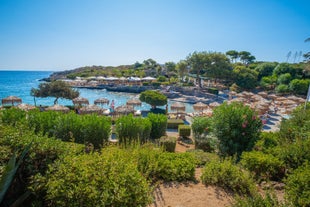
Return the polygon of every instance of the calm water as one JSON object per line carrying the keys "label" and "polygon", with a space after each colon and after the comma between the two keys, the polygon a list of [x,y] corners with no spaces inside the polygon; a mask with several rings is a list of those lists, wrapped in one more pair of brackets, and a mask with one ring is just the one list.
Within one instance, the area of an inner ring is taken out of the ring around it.
{"label": "calm water", "polygon": [[[31,88],[38,88],[38,86],[41,82],[39,80],[47,77],[53,72],[47,71],[0,71],[0,99],[4,98],[11,95],[21,97],[24,103],[26,103],[34,105],[34,99],[30,94]],[[115,101],[115,106],[125,105],[128,100],[134,98],[138,98],[139,94],[137,94],[110,92],[103,90],[82,89],[78,89],[80,96],[88,99],[92,105],[95,99],[103,97]],[[55,98],[36,98],[36,104],[40,105],[48,106],[53,105]],[[58,103],[61,105],[72,105],[72,101],[65,99],[59,99]],[[144,110],[149,110],[151,106],[143,102],[141,107],[135,107],[135,109]],[[193,112],[192,105],[186,103],[186,112]],[[174,102],[169,100],[168,104],[169,106]],[[108,108],[109,106],[105,105],[102,107]]]}

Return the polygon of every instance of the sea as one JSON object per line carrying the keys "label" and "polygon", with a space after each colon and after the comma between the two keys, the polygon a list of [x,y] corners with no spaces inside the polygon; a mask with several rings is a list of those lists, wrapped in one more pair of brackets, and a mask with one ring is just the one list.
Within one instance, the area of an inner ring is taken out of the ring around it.
{"label": "sea", "polygon": [[[17,96],[21,98],[23,103],[34,105],[50,106],[54,104],[55,97],[39,98],[35,98],[32,96],[30,94],[32,88],[38,88],[39,84],[42,83],[41,79],[49,77],[54,71],[20,71],[0,70],[0,99],[10,96]],[[88,99],[90,104],[93,104],[95,99],[102,98],[106,98],[110,100],[110,104],[114,99],[115,107],[125,105],[127,101],[131,99],[138,98],[139,94],[134,93],[112,92],[108,91],[104,89],[92,89],[76,88],[80,92],[80,96]],[[59,99],[57,104],[64,105],[73,105],[72,101],[67,99]],[[150,110],[150,105],[145,103],[141,103],[143,105],[134,107],[137,110]],[[194,112],[192,104],[185,103],[187,113]],[[168,106],[175,102],[168,99]],[[108,108],[110,107],[104,104],[103,108]],[[165,109],[165,105],[159,108]],[[168,111],[170,112],[170,107],[168,107]]]}

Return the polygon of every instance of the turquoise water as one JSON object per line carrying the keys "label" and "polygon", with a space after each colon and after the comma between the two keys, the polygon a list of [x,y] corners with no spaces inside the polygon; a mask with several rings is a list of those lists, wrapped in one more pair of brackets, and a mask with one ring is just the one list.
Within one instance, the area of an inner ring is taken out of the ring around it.
{"label": "turquoise water", "polygon": [[[30,94],[31,88],[37,88],[40,83],[40,79],[48,77],[52,72],[50,71],[0,71],[0,99],[4,98],[11,95],[21,97],[24,103],[26,103],[34,105],[34,98]],[[93,104],[95,99],[103,97],[115,102],[115,107],[120,106],[126,104],[127,100],[134,98],[138,98],[139,94],[126,93],[110,92],[105,90],[91,89],[76,89],[80,92],[80,96],[88,99],[91,105]],[[55,99],[51,97],[52,98],[36,98],[36,104],[39,105],[48,106],[52,105]],[[58,104],[63,105],[73,105],[72,101],[65,99],[59,99]],[[151,106],[143,102],[142,105],[138,107],[135,107],[135,109],[140,110],[149,110]],[[191,104],[186,104],[186,112],[192,112],[194,111]],[[169,106],[174,102],[168,99],[168,104]],[[106,105],[103,105],[104,108],[110,108]],[[160,108],[165,108],[165,106]]]}

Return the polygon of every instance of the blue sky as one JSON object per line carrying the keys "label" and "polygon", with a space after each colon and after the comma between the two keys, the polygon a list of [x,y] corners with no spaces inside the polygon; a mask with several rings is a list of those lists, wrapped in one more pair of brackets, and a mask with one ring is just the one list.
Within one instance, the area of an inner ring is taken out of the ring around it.
{"label": "blue sky", "polygon": [[229,50],[248,51],[254,55],[258,61],[273,61],[284,62],[289,51],[293,53],[302,51],[304,53],[310,51],[310,42],[305,43],[304,40],[310,36],[310,0],[164,0],[0,0],[0,69],[66,70],[88,65],[115,65],[132,64],[137,61],[141,62],[146,59],[151,58],[160,63],[171,61],[176,62],[186,58],[189,54],[195,51],[212,51],[224,53]]}

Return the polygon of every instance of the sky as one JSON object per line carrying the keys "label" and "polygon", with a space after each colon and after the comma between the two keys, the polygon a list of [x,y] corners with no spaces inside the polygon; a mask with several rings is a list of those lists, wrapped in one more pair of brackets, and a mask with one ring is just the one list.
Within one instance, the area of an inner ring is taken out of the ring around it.
{"label": "sky", "polygon": [[304,42],[310,35],[310,0],[304,0],[145,0],[0,0],[0,70],[69,70],[79,67],[95,65],[112,66],[131,64],[151,58],[161,64],[171,61],[176,63],[186,58],[190,53],[205,51],[225,53],[229,50],[248,51],[255,56],[257,61],[270,61],[285,62],[290,51],[294,54],[288,61],[292,63],[295,52],[310,52],[310,42]]}

